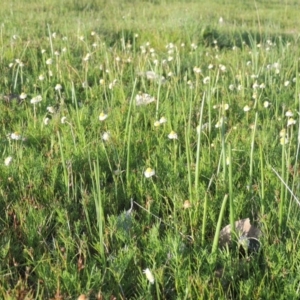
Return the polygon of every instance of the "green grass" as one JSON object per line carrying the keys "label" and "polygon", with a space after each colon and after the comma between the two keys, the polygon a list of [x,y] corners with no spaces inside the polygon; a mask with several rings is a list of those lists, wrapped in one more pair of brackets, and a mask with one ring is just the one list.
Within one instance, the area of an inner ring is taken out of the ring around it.
{"label": "green grass", "polygon": [[[81,294],[96,299],[226,299],[298,299],[300,286],[299,217],[298,195],[299,185],[299,56],[299,4],[295,1],[128,1],[56,1],[5,1],[1,6],[0,53],[0,124],[0,166],[0,299],[77,299]],[[221,249],[218,244],[220,228],[247,217],[262,231],[260,252],[242,258],[238,250],[239,232],[232,232],[233,244],[227,249]],[[156,100],[146,105],[136,105],[136,95],[148,94]],[[142,271],[149,268],[155,279],[153,285]],[[146,71],[153,71],[158,76],[152,80],[146,78]],[[144,173],[149,167],[156,173],[148,178]],[[33,105],[30,100],[39,95],[43,99]],[[108,116],[102,121],[98,120],[101,113]],[[178,138],[168,138],[173,130]],[[163,116],[167,122],[157,123]]]}

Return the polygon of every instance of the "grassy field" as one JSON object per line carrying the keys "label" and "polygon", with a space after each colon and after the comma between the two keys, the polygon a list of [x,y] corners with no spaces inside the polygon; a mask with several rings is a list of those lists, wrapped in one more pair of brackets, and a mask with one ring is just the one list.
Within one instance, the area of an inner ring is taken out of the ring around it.
{"label": "grassy field", "polygon": [[[0,299],[99,299],[298,299],[300,290],[300,260],[299,239],[300,217],[299,198],[300,172],[299,159],[300,143],[299,8],[298,1],[263,0],[259,1],[221,0],[188,1],[88,0],[14,0],[1,3],[0,60],[0,154]],[[224,246],[221,228],[229,224],[224,238],[232,240]],[[254,229],[246,222],[235,228],[235,221],[249,218]]]}

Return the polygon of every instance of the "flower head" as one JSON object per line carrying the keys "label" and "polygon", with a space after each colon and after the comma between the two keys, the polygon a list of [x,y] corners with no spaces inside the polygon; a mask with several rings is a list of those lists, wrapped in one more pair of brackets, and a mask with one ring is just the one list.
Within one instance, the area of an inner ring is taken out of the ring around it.
{"label": "flower head", "polygon": [[108,115],[106,114],[102,111],[99,116],[99,120],[101,121],[105,121],[103,120],[107,119]]}
{"label": "flower head", "polygon": [[104,132],[102,135],[102,140],[107,141],[110,139],[110,133],[108,132]]}
{"label": "flower head", "polygon": [[27,95],[26,93],[22,92],[19,96],[20,99],[22,100],[26,99]]}
{"label": "flower head", "polygon": [[61,123],[64,124],[65,124],[67,119],[64,115],[61,119]]}
{"label": "flower head", "polygon": [[23,140],[24,142],[25,138],[21,136],[18,132],[14,132],[14,133],[9,134],[9,138],[13,140]]}
{"label": "flower head", "polygon": [[169,139],[178,139],[178,136],[176,132],[172,130],[168,136]]}
{"label": "flower head", "polygon": [[284,136],[280,138],[280,144],[283,145],[287,144],[289,141],[288,137],[286,136]]}
{"label": "flower head", "polygon": [[247,112],[251,110],[250,106],[246,105],[246,107],[245,105],[243,109],[245,113],[246,112]]}
{"label": "flower head", "polygon": [[164,116],[160,118],[159,123],[162,124],[166,123],[167,121],[167,120]]}
{"label": "flower head", "polygon": [[44,125],[48,125],[50,121],[50,120],[47,116],[46,119],[45,117],[43,121]]}
{"label": "flower head", "polygon": [[151,284],[155,284],[154,283],[155,280],[153,275],[149,268],[145,268],[147,269],[143,270],[143,272],[146,276],[146,277]]}
{"label": "flower head", "polygon": [[47,109],[48,112],[52,114],[56,113],[55,112],[55,108],[52,106],[48,106]]}
{"label": "flower head", "polygon": [[42,101],[42,96],[41,95],[37,95],[37,96],[31,99],[30,102],[32,104],[36,104]]}
{"label": "flower head", "polygon": [[210,77],[208,76],[204,78],[203,81],[204,84],[208,84],[210,80]]}
{"label": "flower head", "polygon": [[11,156],[8,156],[5,160],[4,162],[5,166],[9,166],[11,164],[12,160],[13,160]]}
{"label": "flower head", "polygon": [[143,93],[141,94],[136,95],[136,105],[138,106],[142,105],[146,105],[155,101],[155,98],[149,95],[150,94]]}
{"label": "flower head", "polygon": [[291,117],[288,119],[287,126],[295,125],[296,124],[296,120]]}
{"label": "flower head", "polygon": [[147,178],[149,178],[155,175],[155,170],[149,167],[149,169],[148,167],[144,173],[144,176]]}
{"label": "flower head", "polygon": [[56,84],[55,89],[56,91],[60,91],[62,88],[61,84]]}

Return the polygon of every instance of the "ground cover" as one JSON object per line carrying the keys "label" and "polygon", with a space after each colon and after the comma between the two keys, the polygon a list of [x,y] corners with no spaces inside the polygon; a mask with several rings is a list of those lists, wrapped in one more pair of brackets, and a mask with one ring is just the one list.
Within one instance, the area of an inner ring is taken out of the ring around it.
{"label": "ground cover", "polygon": [[[299,298],[299,167],[298,160],[300,145],[299,104],[299,25],[297,1],[110,1],[31,1],[4,1],[0,14],[1,24],[0,47],[0,134],[1,138],[0,183],[0,294],[3,299],[133,299],[294,299]],[[224,248],[219,241],[220,228],[242,219],[240,229],[230,231],[232,243]],[[260,234],[249,240],[246,217]]]}

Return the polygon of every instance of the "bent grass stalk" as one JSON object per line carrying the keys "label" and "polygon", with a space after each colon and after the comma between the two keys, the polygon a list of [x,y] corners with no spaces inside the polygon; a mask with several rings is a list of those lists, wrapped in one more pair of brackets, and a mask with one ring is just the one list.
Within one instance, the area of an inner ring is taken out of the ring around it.
{"label": "bent grass stalk", "polygon": [[258,115],[256,112],[255,117],[255,121],[252,136],[251,142],[250,157],[250,161],[249,178],[249,183],[250,187],[252,186],[253,168],[253,160],[254,162],[253,155],[254,153],[255,137],[257,125],[257,119]]}
{"label": "bent grass stalk", "polygon": [[285,139],[283,142],[282,149],[281,170],[281,177],[283,178],[283,182],[282,180],[281,184],[280,200],[279,207],[279,234],[282,234],[283,226],[283,219],[285,200],[285,183],[284,185],[285,177],[285,170],[286,166],[285,161]]}
{"label": "bent grass stalk", "polygon": [[260,150],[260,159],[261,183],[261,196],[260,194],[261,200],[261,209],[260,214],[261,212],[261,216],[264,216],[265,210],[265,194],[264,177],[264,166],[263,155],[262,146],[261,143],[259,148]]}
{"label": "bent grass stalk", "polygon": [[92,188],[92,192],[94,200],[96,212],[96,216],[98,231],[99,245],[100,253],[102,260],[105,260],[104,241],[104,232],[105,224],[104,220],[103,203],[101,187],[100,178],[101,174],[100,173],[100,164],[98,159],[92,163],[94,164],[91,167],[91,160],[90,163],[91,170]]}
{"label": "bent grass stalk", "polygon": [[235,215],[234,211],[233,194],[233,187],[232,168],[232,152],[231,145],[229,142],[228,146],[229,164],[229,173],[228,171],[229,176],[228,180],[229,190],[230,211],[230,218],[231,230],[231,234],[232,240],[235,236]]}
{"label": "bent grass stalk", "polygon": [[211,177],[206,191],[205,196],[203,207],[202,225],[201,236],[201,241],[202,245],[204,245],[206,233],[206,223],[207,219],[208,205],[208,193],[210,189],[212,183],[215,176],[216,175],[212,175],[212,177]]}
{"label": "bent grass stalk", "polygon": [[67,192],[68,198],[69,199],[70,199],[69,182],[68,172],[67,170],[66,163],[64,155],[63,147],[61,137],[59,131],[57,131],[57,133],[59,144],[61,157],[61,161],[63,169],[63,174],[65,186]]}
{"label": "bent grass stalk", "polygon": [[228,197],[228,194],[226,194],[223,199],[222,205],[220,211],[218,220],[217,225],[215,232],[212,249],[211,253],[213,260],[214,264],[216,261],[216,252],[218,247],[219,239],[221,228],[222,222],[224,215],[226,205]]}
{"label": "bent grass stalk", "polygon": [[196,164],[195,169],[196,167],[195,174],[195,198],[199,197],[198,192],[199,182],[200,164],[200,157],[201,141],[202,129],[201,131],[203,116],[203,112],[205,100],[205,93],[204,93],[202,98],[201,109],[200,107],[199,125],[199,131],[197,143],[196,162]]}

